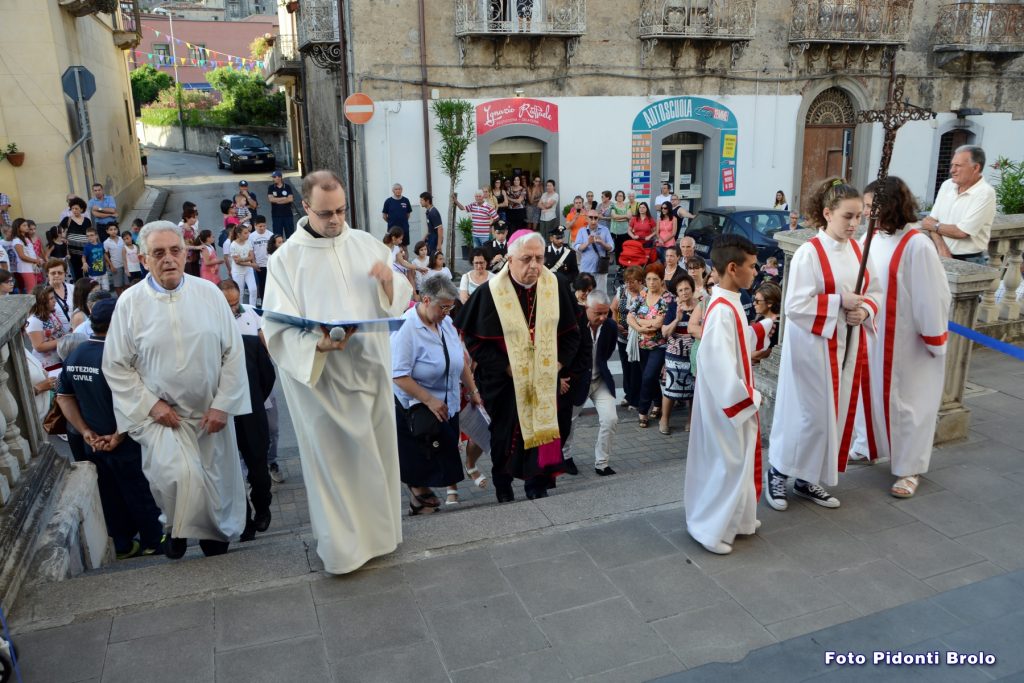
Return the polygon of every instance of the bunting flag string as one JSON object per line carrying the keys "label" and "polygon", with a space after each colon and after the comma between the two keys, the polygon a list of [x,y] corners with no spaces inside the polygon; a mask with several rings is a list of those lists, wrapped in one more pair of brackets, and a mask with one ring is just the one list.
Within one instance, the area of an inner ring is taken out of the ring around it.
{"label": "bunting flag string", "polygon": [[[248,59],[244,65],[238,59],[234,61],[197,58],[177,57],[179,66],[191,66],[212,69],[224,67],[249,71],[263,68],[263,62],[256,60]],[[158,53],[146,52],[139,50],[129,50],[129,62],[139,65],[147,61],[157,68],[164,67],[171,67],[175,64],[172,56]],[[141,59],[135,59],[136,54]]]}
{"label": "bunting flag string", "polygon": [[[180,64],[204,67],[208,65],[215,65],[211,68],[219,66],[229,66],[235,68],[240,67],[245,70],[260,69],[264,68],[264,62],[250,57],[243,57],[207,48],[200,45],[196,45],[186,40],[174,37],[175,45],[184,46],[197,56],[194,58],[179,57]],[[145,54],[148,60],[152,61],[157,58],[158,65],[172,64],[172,58],[167,55],[134,51],[135,54]],[[147,26],[143,27],[154,32],[156,37],[161,37],[161,31]],[[171,38],[165,31],[164,38]]]}

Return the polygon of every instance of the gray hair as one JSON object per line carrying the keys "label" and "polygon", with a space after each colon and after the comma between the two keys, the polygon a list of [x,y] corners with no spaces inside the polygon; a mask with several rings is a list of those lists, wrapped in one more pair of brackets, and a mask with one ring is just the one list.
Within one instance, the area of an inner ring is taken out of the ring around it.
{"label": "gray hair", "polygon": [[138,245],[140,253],[144,255],[148,254],[148,241],[151,236],[158,233],[167,232],[172,232],[176,234],[179,240],[180,245],[183,249],[185,244],[182,232],[174,222],[163,220],[148,223],[143,226],[139,234]]}
{"label": "gray hair", "polygon": [[587,296],[586,301],[587,307],[590,307],[598,305],[611,305],[611,300],[607,293],[597,289],[593,289]]}
{"label": "gray hair", "polygon": [[523,250],[527,244],[534,242],[540,245],[542,249],[546,246],[543,236],[538,232],[532,232],[529,234],[518,238],[508,246],[508,256],[513,257],[519,255]]}
{"label": "gray hair", "polygon": [[420,294],[424,297],[428,297],[432,300],[445,299],[455,300],[459,298],[459,292],[451,280],[441,273],[427,277],[420,285]]}
{"label": "gray hair", "polygon": [[679,239],[680,246],[684,242],[691,245],[696,246],[696,240],[691,236],[684,236]]}
{"label": "gray hair", "polygon": [[91,311],[92,306],[97,302],[101,300],[115,298],[113,294],[98,287],[93,290],[87,295],[86,304],[87,309]]}
{"label": "gray hair", "polygon": [[969,153],[971,158],[971,163],[978,164],[981,170],[985,169],[986,157],[983,147],[976,145],[962,145],[956,149],[954,154]]}
{"label": "gray hair", "polygon": [[57,342],[56,352],[63,363],[67,358],[79,345],[88,340],[88,336],[81,333],[73,333],[61,337]]}

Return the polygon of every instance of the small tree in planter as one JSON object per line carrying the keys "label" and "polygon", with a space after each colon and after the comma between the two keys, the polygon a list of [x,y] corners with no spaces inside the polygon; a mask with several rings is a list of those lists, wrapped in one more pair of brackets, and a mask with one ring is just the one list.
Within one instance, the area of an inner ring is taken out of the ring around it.
{"label": "small tree in planter", "polygon": [[462,238],[462,255],[464,260],[470,261],[470,254],[473,242],[472,239],[472,218],[465,216],[458,220],[457,227],[459,234]]}
{"label": "small tree in planter", "polygon": [[[449,202],[446,243],[446,261],[453,265],[455,257],[455,217],[456,207],[451,198],[460,179],[465,171],[465,160],[468,149],[475,137],[473,116],[474,106],[466,100],[440,99],[432,102],[431,107],[436,120],[435,129],[441,139],[437,154],[438,161],[450,181]],[[472,244],[471,239],[467,244]]]}
{"label": "small tree in planter", "polygon": [[23,164],[25,157],[25,152],[20,152],[15,142],[10,142],[0,154],[0,160],[6,159],[12,166],[18,167]]}

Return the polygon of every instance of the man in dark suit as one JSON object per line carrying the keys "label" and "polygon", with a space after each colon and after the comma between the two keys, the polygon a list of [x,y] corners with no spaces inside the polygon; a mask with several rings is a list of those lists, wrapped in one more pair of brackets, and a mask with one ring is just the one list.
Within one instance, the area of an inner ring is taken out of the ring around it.
{"label": "man in dark suit", "polygon": [[561,226],[549,230],[549,243],[545,251],[545,267],[552,272],[565,278],[571,286],[579,274],[579,270],[575,252],[564,244],[564,236],[566,229]]}
{"label": "man in dark suit", "polygon": [[493,227],[493,231],[494,239],[484,246],[487,256],[491,272],[495,273],[499,272],[506,262],[508,250],[507,234],[507,225],[501,221],[497,221]]}
{"label": "man in dark suit", "polygon": [[593,402],[597,411],[599,422],[599,430],[595,445],[595,470],[598,475],[603,476],[614,475],[615,471],[608,465],[612,444],[612,438],[618,422],[614,380],[608,365],[609,360],[616,349],[617,331],[616,323],[610,318],[611,302],[607,294],[599,290],[594,290],[587,296],[586,317],[586,332],[592,342],[592,361],[589,373],[588,393],[574,410],[574,419],[580,412],[585,398],[589,397]]}

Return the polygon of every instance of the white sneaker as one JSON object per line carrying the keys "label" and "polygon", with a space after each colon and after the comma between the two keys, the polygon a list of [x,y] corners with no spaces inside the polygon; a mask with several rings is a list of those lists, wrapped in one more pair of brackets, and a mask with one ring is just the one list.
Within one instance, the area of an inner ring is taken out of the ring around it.
{"label": "white sneaker", "polygon": [[719,543],[713,545],[707,544],[702,544],[705,549],[712,553],[720,555],[726,555],[732,553],[732,546],[721,541],[717,542]]}

